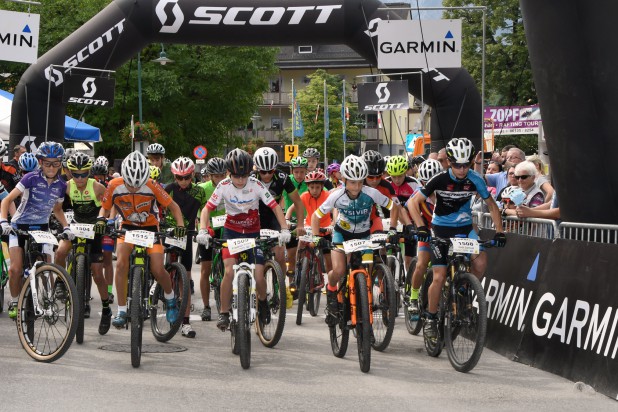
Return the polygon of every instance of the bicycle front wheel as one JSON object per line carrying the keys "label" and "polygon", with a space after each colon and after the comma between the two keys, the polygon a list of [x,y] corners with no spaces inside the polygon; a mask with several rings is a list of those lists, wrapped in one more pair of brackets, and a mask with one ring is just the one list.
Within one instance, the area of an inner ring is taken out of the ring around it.
{"label": "bicycle front wheel", "polygon": [[359,362],[361,371],[365,373],[369,371],[371,360],[371,351],[372,329],[370,321],[370,312],[368,298],[368,293],[366,279],[364,274],[360,272],[355,274],[356,302],[356,332]]}
{"label": "bicycle front wheel", "polygon": [[301,269],[300,277],[300,281],[298,285],[298,302],[296,324],[301,325],[302,321],[302,317],[306,300],[307,294],[307,279],[309,268],[309,261],[306,255],[301,259],[301,263],[300,267]]}
{"label": "bicycle front wheel", "polygon": [[267,260],[264,266],[264,275],[266,283],[266,297],[270,312],[270,323],[264,324],[258,319],[256,326],[258,336],[263,345],[270,348],[274,347],[279,341],[282,335],[284,329],[286,317],[286,293],[285,276],[279,264],[273,260]]}
{"label": "bicycle front wheel", "polygon": [[485,344],[487,321],[487,309],[485,295],[479,280],[473,275],[469,273],[462,273],[455,284],[455,296],[450,298],[454,300],[448,305],[445,328],[445,343],[449,360],[454,369],[460,372],[467,372],[473,369],[479,361]]}
{"label": "bicycle front wheel", "polygon": [[29,279],[24,283],[18,299],[18,307],[16,323],[20,342],[28,355],[39,362],[52,362],[63,356],[69,348],[75,336],[77,325],[77,293],[74,281],[63,268],[55,264],[45,264],[38,268],[34,275],[38,306],[42,313],[36,314],[33,302],[33,293]]}
{"label": "bicycle front wheel", "polygon": [[321,270],[326,267],[323,254],[319,252],[319,262],[318,259],[318,254],[314,254],[312,269],[310,275],[311,282],[310,283],[311,287],[308,291],[307,304],[307,308],[312,317],[316,317],[318,314],[322,292],[320,285],[324,285],[323,275]]}
{"label": "bicycle front wheel", "polygon": [[156,340],[160,342],[165,342],[173,338],[181,326],[183,317],[187,308],[189,291],[190,287],[187,273],[185,268],[179,262],[174,262],[166,267],[171,279],[172,287],[174,294],[177,298],[177,303],[179,310],[179,315],[177,320],[173,323],[168,322],[166,317],[167,305],[164,295],[164,291],[159,282],[150,298],[150,316],[152,333]]}
{"label": "bicycle front wheel", "polygon": [[372,346],[375,350],[382,351],[388,347],[392,337],[396,316],[396,298],[395,283],[390,271],[386,265],[382,264],[375,264],[373,270],[372,276],[373,282],[373,305],[372,309],[373,323],[373,332],[375,340]]}
{"label": "bicycle front wheel", "polygon": [[212,269],[211,268],[213,281],[211,285],[212,285],[217,312],[219,314],[221,313],[221,309],[220,288],[224,274],[224,265],[220,254],[218,254],[213,258]]}
{"label": "bicycle front wheel", "polygon": [[238,276],[238,317],[236,333],[236,338],[239,349],[240,361],[243,369],[247,369],[250,367],[251,351],[250,320],[250,308],[249,275],[245,273]]}
{"label": "bicycle front wheel", "polygon": [[77,319],[76,342],[79,344],[83,343],[84,333],[84,317],[85,295],[86,271],[86,255],[81,254],[76,257],[74,266],[75,274],[75,281],[77,293],[77,310],[78,312]]}
{"label": "bicycle front wheel", "polygon": [[139,267],[134,267],[132,272],[131,295],[130,313],[131,333],[131,365],[136,368],[140,366],[142,347],[142,337],[144,317],[144,313],[142,309],[142,272],[143,268]]}

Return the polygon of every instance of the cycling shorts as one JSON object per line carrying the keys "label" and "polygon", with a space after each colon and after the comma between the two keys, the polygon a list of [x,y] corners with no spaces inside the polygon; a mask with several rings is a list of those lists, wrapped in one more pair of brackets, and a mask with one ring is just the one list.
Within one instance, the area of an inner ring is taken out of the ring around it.
{"label": "cycling shorts", "polygon": [[[259,237],[259,232],[249,233],[243,233],[237,232],[227,228],[224,228],[223,239],[230,240],[228,239],[247,238],[255,238]],[[264,265],[264,258],[262,250],[258,247],[240,253],[248,253],[248,259],[246,260],[250,263],[255,263],[260,265]],[[222,248],[222,256],[223,260],[232,258],[234,259],[238,259],[238,254],[230,254],[228,248]]]}
{"label": "cycling shorts", "polygon": [[102,243],[102,250],[105,252],[113,252],[115,244],[115,243],[114,239],[109,236],[103,236]]}
{"label": "cycling shorts", "polygon": [[[139,226],[123,225],[121,229],[129,231],[134,230],[143,230],[153,232],[158,232],[158,226],[145,226],[141,227]],[[147,249],[147,255],[156,254],[163,254],[164,250],[163,246],[160,240],[158,242],[154,243],[153,247]],[[119,246],[124,243],[124,236],[119,236],[117,239],[117,245]],[[133,249],[134,245],[129,244],[127,245],[131,247],[131,251]]]}
{"label": "cycling shorts", "polygon": [[[9,240],[8,244],[9,248],[15,247],[19,247],[23,249],[25,246],[25,242],[28,237],[26,236],[19,236],[13,233],[9,234]],[[41,225],[17,224],[12,226],[21,230],[30,231],[34,230],[47,231],[49,230],[49,225],[45,224]]]}
{"label": "cycling shorts", "polygon": [[[432,229],[435,237],[446,239],[454,237],[458,235],[464,235],[469,238],[478,239],[478,234],[473,230],[472,225],[468,225],[460,227],[453,227],[433,225]],[[449,244],[432,244],[431,248],[432,252],[432,266],[447,266],[448,262],[448,252]]]}

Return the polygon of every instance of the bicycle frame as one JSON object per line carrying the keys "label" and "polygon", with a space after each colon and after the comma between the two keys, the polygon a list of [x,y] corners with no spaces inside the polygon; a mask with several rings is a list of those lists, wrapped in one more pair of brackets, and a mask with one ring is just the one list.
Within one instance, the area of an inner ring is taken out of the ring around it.
{"label": "bicycle frame", "polygon": [[362,262],[362,256],[363,252],[358,251],[351,253],[350,260],[344,279],[338,290],[338,297],[339,303],[343,303],[344,298],[348,298],[350,303],[350,325],[356,326],[357,316],[356,288],[354,280],[354,275],[360,272],[364,276],[367,283],[367,291],[370,314],[369,318],[370,324],[373,324],[372,307],[373,303],[372,284],[367,265]]}

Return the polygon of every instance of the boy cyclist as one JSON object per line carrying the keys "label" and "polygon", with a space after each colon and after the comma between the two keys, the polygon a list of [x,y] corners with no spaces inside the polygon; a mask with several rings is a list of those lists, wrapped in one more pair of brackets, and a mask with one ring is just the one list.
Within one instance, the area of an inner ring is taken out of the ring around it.
{"label": "boy cyclist", "polygon": [[[291,164],[292,174],[288,176],[288,178],[296,189],[299,196],[305,193],[308,189],[305,179],[308,171],[308,159],[299,156],[292,159],[290,163]],[[287,267],[291,268],[295,268],[296,255],[298,240],[295,238],[289,242],[287,246],[288,262]],[[284,206],[284,211],[287,212],[294,202],[287,192],[283,192]],[[292,222],[298,222],[297,231],[301,229],[301,234],[305,232],[302,223],[305,215],[300,216],[300,219],[297,219],[296,214],[292,212]],[[294,287],[293,272],[288,269],[287,274],[289,278],[290,285],[290,289]],[[282,269],[286,270],[283,266]]]}

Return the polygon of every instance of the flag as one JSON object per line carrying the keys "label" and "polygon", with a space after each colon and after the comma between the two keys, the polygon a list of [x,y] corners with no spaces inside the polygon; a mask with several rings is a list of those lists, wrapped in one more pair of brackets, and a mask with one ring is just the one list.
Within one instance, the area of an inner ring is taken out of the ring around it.
{"label": "flag", "polygon": [[269,108],[269,110],[272,110],[274,104],[274,100],[271,100]]}
{"label": "flag", "polygon": [[316,113],[315,117],[314,124],[317,124],[318,119],[320,110],[320,106],[321,105],[317,104],[316,109]]}
{"label": "flag", "polygon": [[132,141],[135,140],[135,132],[134,121],[134,117],[132,114],[131,119],[131,137]]}
{"label": "flag", "polygon": [[324,80],[324,136],[325,140],[328,140],[330,135],[329,124],[329,116],[328,99],[328,95],[326,85],[326,80]]}
{"label": "flag", "polygon": [[345,143],[347,139],[346,132],[346,119],[347,121],[346,113],[347,107],[346,109],[345,100],[345,80],[343,81],[342,96],[341,116],[342,120],[342,132],[343,142]]}
{"label": "flag", "polygon": [[380,111],[378,111],[377,114],[377,118],[378,128],[381,129],[383,128],[382,119],[382,115]]}
{"label": "flag", "polygon": [[300,109],[296,97],[296,91],[293,86],[293,137],[304,137],[304,129]]}

